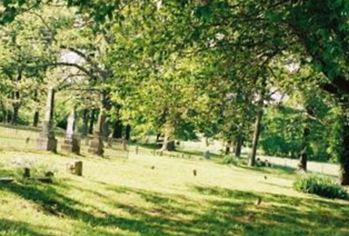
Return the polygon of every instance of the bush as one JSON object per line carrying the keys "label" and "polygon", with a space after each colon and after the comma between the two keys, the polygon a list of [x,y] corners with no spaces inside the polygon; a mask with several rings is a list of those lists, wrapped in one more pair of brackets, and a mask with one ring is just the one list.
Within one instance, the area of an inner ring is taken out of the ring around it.
{"label": "bush", "polygon": [[238,166],[242,166],[247,165],[247,160],[245,159],[240,158],[233,156],[229,155],[225,155],[224,157],[223,155],[223,158],[221,162],[222,164]]}
{"label": "bush", "polygon": [[228,156],[224,156],[223,160],[223,164],[229,164],[238,165],[238,161],[237,158],[233,157],[234,156],[230,156],[226,155]]}
{"label": "bush", "polygon": [[309,176],[301,177],[297,179],[294,183],[294,188],[298,191],[306,193],[315,194],[323,197],[332,198],[348,199],[348,194],[344,188],[334,182],[331,178],[327,177],[319,176],[315,175],[311,175]]}

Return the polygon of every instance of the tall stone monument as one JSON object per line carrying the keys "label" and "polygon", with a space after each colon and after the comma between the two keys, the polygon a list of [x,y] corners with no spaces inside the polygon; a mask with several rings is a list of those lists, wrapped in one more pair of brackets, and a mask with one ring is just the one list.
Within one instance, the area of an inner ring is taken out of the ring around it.
{"label": "tall stone monument", "polygon": [[68,121],[67,124],[66,134],[64,142],[61,147],[63,151],[70,152],[80,155],[80,139],[76,136],[75,132],[76,114],[74,109],[70,114],[67,121]]}
{"label": "tall stone monument", "polygon": [[42,130],[37,141],[38,149],[48,151],[57,152],[57,140],[55,137],[53,123],[54,106],[55,92],[54,88],[50,87],[48,90],[46,107],[45,110],[45,117],[43,122],[42,123]]}
{"label": "tall stone monument", "polygon": [[99,112],[98,120],[93,133],[93,137],[90,143],[88,151],[89,153],[100,156],[103,156],[104,151],[103,146],[103,136],[102,138],[103,130],[103,125],[106,117],[103,109],[100,109],[100,114]]}

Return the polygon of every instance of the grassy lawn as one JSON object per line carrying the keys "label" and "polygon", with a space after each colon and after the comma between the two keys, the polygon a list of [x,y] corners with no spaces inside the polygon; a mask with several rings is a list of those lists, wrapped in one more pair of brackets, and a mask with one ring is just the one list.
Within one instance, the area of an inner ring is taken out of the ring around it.
{"label": "grassy lawn", "polygon": [[[0,235],[349,235],[349,201],[331,200],[299,193],[291,189],[295,175],[292,171],[273,169],[254,169],[224,165],[207,160],[192,160],[177,158],[151,156],[152,151],[143,148],[137,156],[132,149],[128,155],[114,148],[107,149],[105,158],[94,157],[87,154],[85,145],[82,156],[36,152],[34,139],[27,144],[26,148],[20,148],[23,137],[36,135],[30,131],[17,131],[18,142],[11,138],[13,132],[4,128],[0,129],[0,176],[19,175],[16,162],[29,163],[35,169],[51,169],[56,173],[54,184],[44,184],[31,181],[24,182],[20,179],[14,183],[0,185]],[[79,177],[66,173],[66,164],[76,159],[83,160],[84,166],[84,177]],[[262,199],[261,204],[255,204],[258,198]],[[12,144],[7,146],[1,143],[6,142]],[[195,168],[197,175],[192,175]]]}

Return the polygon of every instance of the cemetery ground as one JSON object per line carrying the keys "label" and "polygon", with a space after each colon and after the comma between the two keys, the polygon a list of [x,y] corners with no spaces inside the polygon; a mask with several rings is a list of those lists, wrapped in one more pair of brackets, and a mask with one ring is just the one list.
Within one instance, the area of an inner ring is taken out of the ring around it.
{"label": "cemetery ground", "polygon": [[[37,131],[0,127],[0,177],[13,176],[17,179],[14,182],[0,185],[0,235],[349,235],[349,202],[342,200],[332,200],[300,193],[292,189],[292,184],[297,175],[293,170],[278,168],[249,168],[242,166],[224,165],[214,160],[204,160],[198,155],[191,155],[191,158],[182,158],[182,153],[173,153],[173,157],[165,156],[154,156],[152,150],[142,147],[136,155],[134,146],[129,147],[129,152],[123,152],[116,146],[107,149],[104,158],[87,154],[87,146],[82,144],[82,156],[62,153],[59,149],[57,154],[35,151]],[[47,170],[54,172],[54,184],[47,184],[32,180],[25,180],[21,178],[22,165],[31,165],[32,176],[40,176]],[[76,176],[66,172],[66,165],[75,160],[83,160],[83,177]]]}

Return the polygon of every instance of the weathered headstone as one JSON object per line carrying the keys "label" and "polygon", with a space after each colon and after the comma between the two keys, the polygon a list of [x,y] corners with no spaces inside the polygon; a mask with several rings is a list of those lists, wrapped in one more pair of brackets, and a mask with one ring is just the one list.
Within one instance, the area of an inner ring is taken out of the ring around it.
{"label": "weathered headstone", "polygon": [[124,139],[122,141],[123,150],[126,151],[128,150],[128,140]]}
{"label": "weathered headstone", "polygon": [[82,176],[83,170],[83,162],[81,161],[76,161],[72,163],[69,163],[67,166],[67,171],[71,173],[72,174],[79,176]]}
{"label": "weathered headstone", "polygon": [[45,118],[42,125],[42,131],[39,136],[37,140],[38,149],[41,150],[56,152],[57,150],[57,140],[54,133],[53,126],[54,101],[55,94],[55,90],[52,87],[48,89],[47,100],[45,111]]}
{"label": "weathered headstone", "polygon": [[103,131],[103,124],[105,120],[105,115],[103,109],[101,109],[98,119],[97,124],[95,128],[92,140],[90,141],[90,145],[88,151],[89,153],[94,154],[100,156],[102,156],[104,152],[103,145],[102,133]]}
{"label": "weathered headstone", "polygon": [[25,178],[30,178],[31,176],[30,172],[30,168],[25,167],[24,169],[23,176]]}
{"label": "weathered headstone", "polygon": [[206,159],[210,159],[210,151],[206,150],[208,151],[206,151],[203,153],[203,157]]}
{"label": "weathered headstone", "polygon": [[80,139],[77,137],[76,136],[74,131],[75,129],[75,123],[76,119],[75,115],[75,111],[72,111],[68,118],[66,133],[66,136],[64,142],[61,147],[63,151],[71,152],[76,154],[80,154]]}
{"label": "weathered headstone", "polygon": [[170,151],[175,151],[175,146],[176,148],[175,143],[175,142],[176,141],[172,140],[168,142],[167,145],[167,150]]}

